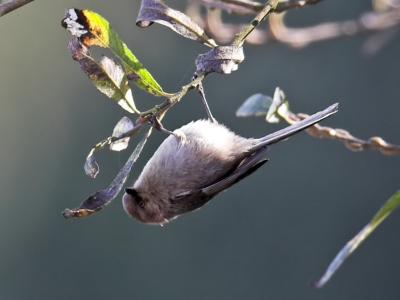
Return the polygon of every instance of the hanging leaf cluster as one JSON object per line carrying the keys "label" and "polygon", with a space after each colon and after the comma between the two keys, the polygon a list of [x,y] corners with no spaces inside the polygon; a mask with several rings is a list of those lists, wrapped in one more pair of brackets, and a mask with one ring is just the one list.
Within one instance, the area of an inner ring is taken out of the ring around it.
{"label": "hanging leaf cluster", "polygon": [[[98,14],[92,11],[75,9],[68,9],[61,24],[71,33],[72,38],[69,44],[69,49],[74,59],[78,61],[82,69],[97,88],[108,97],[116,101],[126,110],[132,113],[139,113],[134,103],[132,93],[128,83],[128,79],[133,80],[136,85],[147,92],[156,96],[165,96],[166,94],[158,83],[111,27],[108,21]],[[90,55],[89,48],[95,46],[109,49],[115,57],[119,60],[119,64],[110,58],[104,56],[99,63]]]}

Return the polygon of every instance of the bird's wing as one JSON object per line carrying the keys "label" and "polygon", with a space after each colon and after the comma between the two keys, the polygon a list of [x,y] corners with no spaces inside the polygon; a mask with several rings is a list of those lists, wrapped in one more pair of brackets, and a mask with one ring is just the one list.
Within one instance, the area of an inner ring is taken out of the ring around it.
{"label": "bird's wing", "polygon": [[181,214],[192,211],[199,208],[204,205],[215,196],[251,174],[268,161],[268,160],[264,158],[266,147],[264,147],[254,152],[253,155],[249,156],[242,160],[239,166],[214,183],[206,187],[181,193],[170,199],[170,215],[175,216],[178,212]]}
{"label": "bird's wing", "polygon": [[252,155],[245,158],[238,166],[235,170],[227,175],[216,182],[206,187],[201,189],[203,193],[212,197],[250,175],[263,165],[269,160],[264,158],[266,147],[256,150]]}

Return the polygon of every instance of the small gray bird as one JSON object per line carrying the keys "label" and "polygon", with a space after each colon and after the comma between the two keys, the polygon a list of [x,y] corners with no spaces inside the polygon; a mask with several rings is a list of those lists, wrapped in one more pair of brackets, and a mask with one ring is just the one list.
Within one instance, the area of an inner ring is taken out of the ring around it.
{"label": "small gray bird", "polygon": [[132,188],[127,188],[123,198],[123,208],[131,216],[144,223],[162,225],[178,216],[194,210],[200,208],[220,192],[228,188],[255,171],[267,161],[264,157],[268,145],[276,143],[307,128],[337,112],[339,104],[335,104],[322,111],[314,114],[297,123],[258,139],[240,137],[223,125],[211,120],[200,120],[192,122],[183,126],[165,139],[145,166]]}

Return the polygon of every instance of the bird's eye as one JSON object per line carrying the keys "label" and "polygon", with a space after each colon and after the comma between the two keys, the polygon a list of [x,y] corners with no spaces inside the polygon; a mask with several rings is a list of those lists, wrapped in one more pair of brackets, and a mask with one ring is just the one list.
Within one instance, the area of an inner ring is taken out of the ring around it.
{"label": "bird's eye", "polygon": [[139,207],[144,208],[145,206],[145,204],[143,200],[142,200],[138,202]]}

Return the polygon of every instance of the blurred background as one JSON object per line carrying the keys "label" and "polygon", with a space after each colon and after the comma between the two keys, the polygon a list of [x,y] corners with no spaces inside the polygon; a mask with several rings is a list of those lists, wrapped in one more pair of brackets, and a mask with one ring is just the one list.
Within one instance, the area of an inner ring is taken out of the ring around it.
{"label": "blurred background", "polygon": [[[135,23],[140,1],[87,1],[61,0],[57,1],[36,1],[1,18],[0,77],[0,192],[0,299],[7,299],[262,299],[399,299],[400,242],[398,235],[400,220],[398,213],[388,219],[348,261],[325,288],[316,291],[312,286],[342,245],[362,228],[377,210],[399,187],[399,157],[387,157],[372,151],[352,153],[338,142],[311,138],[304,133],[274,147],[269,151],[270,162],[253,175],[219,196],[203,209],[184,216],[162,228],[141,224],[127,217],[121,207],[121,196],[100,213],[82,220],[66,220],[61,216],[62,209],[75,207],[91,193],[108,185],[127,158],[132,148],[122,153],[101,152],[97,156],[101,169],[96,181],[86,177],[83,171],[84,160],[91,146],[111,133],[114,125],[126,112],[97,91],[70,56],[66,48],[69,35],[60,25],[65,9],[72,7],[93,9],[106,18],[166,91],[175,91],[191,79],[196,55],[207,50],[203,45],[180,37],[168,29],[155,25],[147,29],[136,28]],[[346,129],[361,138],[379,135],[394,143],[400,143],[399,119],[400,101],[400,37],[396,37],[372,57],[362,53],[362,46],[368,36],[361,35],[314,44],[298,51],[277,43],[245,47],[246,61],[231,76],[211,75],[204,81],[210,107],[218,119],[241,135],[258,137],[284,126],[267,124],[262,118],[235,118],[235,111],[248,96],[258,92],[271,95],[277,85],[286,92],[294,112],[313,113],[339,100],[341,111],[323,124]],[[369,1],[324,1],[315,6],[289,12],[288,20],[291,25],[308,25],[323,21],[344,20],[357,17],[370,9]],[[191,93],[168,113],[164,125],[171,130],[205,115],[197,94]],[[129,178],[130,185],[165,136],[155,131]],[[142,111],[161,101],[133,87],[136,103]],[[170,6],[184,8],[183,1],[169,1]]]}

